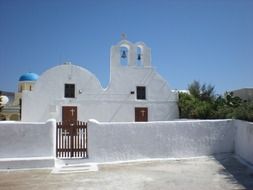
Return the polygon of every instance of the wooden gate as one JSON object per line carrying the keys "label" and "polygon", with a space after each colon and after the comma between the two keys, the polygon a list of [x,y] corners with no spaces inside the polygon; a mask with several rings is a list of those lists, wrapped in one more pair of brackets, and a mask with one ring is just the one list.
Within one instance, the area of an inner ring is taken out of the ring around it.
{"label": "wooden gate", "polygon": [[88,158],[87,145],[87,123],[79,121],[64,121],[62,122],[57,122],[56,141],[56,157],[61,158]]}

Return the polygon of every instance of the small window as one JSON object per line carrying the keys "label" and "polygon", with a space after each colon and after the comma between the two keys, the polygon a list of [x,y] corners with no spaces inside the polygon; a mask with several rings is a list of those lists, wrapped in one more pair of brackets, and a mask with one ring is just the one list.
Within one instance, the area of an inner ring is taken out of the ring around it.
{"label": "small window", "polygon": [[74,98],[75,96],[75,84],[65,84],[65,98]]}
{"label": "small window", "polygon": [[146,98],[146,87],[142,86],[137,86],[137,99],[145,100]]}

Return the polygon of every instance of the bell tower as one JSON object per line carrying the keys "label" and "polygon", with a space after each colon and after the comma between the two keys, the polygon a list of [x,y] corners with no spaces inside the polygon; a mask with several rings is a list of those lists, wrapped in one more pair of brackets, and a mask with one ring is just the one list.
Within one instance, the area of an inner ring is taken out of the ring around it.
{"label": "bell tower", "polygon": [[124,67],[151,67],[151,49],[142,42],[133,43],[129,41],[127,41],[125,35],[123,35],[122,39],[118,44],[111,47],[110,58],[110,63],[111,69],[115,68]]}

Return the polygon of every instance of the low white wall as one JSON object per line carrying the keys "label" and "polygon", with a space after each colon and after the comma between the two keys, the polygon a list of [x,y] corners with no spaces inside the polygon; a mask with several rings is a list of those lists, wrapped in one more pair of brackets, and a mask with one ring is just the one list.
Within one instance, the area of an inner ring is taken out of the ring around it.
{"label": "low white wall", "polygon": [[[103,162],[161,158],[175,158],[190,157],[222,153],[234,153],[253,165],[253,123],[235,120],[199,120],[177,121],[152,122],[144,123],[101,123],[90,120],[88,123],[88,149],[89,159],[85,160],[87,162]],[[56,135],[56,124],[54,119],[44,123],[5,122],[0,122],[0,169],[9,168],[54,167]]]}
{"label": "low white wall", "polygon": [[89,161],[106,162],[110,161],[133,160],[137,159],[158,158],[188,157],[195,156],[208,155],[217,153],[234,152],[234,144],[235,128],[232,120],[212,120],[180,121],[157,122],[143,123],[99,123],[92,120],[88,122],[88,147]]}
{"label": "low white wall", "polygon": [[55,120],[50,120],[45,123],[36,123],[14,122],[0,122],[0,159],[7,158],[19,158],[40,157],[55,157],[55,143],[56,134],[55,136],[56,128]]}
{"label": "low white wall", "polygon": [[234,123],[236,127],[235,144],[235,154],[242,158],[246,161],[252,164],[253,164],[253,123],[242,121],[236,120]]}

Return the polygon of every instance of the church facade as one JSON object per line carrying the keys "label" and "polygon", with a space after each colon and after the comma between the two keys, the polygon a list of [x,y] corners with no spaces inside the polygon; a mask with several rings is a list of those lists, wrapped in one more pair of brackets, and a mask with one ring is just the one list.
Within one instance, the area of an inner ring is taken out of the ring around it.
{"label": "church facade", "polygon": [[57,121],[72,120],[77,120],[86,121],[89,119],[95,119],[102,122],[122,122],[145,121],[159,121],[172,120],[178,118],[178,108],[177,104],[178,98],[178,94],[170,89],[167,83],[155,70],[151,64],[151,49],[141,42],[133,43],[126,40],[122,40],[118,44],[111,47],[110,60],[110,81],[107,87],[104,89],[94,74],[79,66],[68,63],[63,64],[52,68],[43,73],[36,81],[31,90],[24,90],[22,93],[22,108],[21,117],[22,121],[45,121],[54,117]]}

